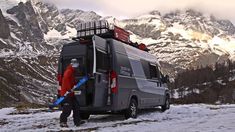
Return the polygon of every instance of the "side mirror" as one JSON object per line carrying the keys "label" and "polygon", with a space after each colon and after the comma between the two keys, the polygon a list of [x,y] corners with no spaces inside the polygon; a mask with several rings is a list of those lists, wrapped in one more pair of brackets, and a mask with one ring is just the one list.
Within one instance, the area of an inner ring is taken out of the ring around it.
{"label": "side mirror", "polygon": [[165,77],[166,83],[171,81],[169,81],[169,76],[167,74]]}
{"label": "side mirror", "polygon": [[162,82],[164,83],[168,83],[169,81],[169,77],[170,76],[166,75],[162,77]]}

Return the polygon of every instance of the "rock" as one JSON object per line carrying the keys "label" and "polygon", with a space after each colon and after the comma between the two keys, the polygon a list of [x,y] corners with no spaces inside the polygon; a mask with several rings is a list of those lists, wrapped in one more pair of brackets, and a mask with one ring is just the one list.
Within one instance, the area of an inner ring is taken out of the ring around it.
{"label": "rock", "polygon": [[40,41],[44,39],[44,36],[42,31],[39,25],[38,16],[35,11],[32,5],[31,1],[26,1],[28,2],[24,3],[21,2],[16,6],[12,8],[7,10],[7,13],[15,15],[15,16],[18,20],[22,27],[24,27],[23,31],[24,33],[24,37],[23,35],[24,41],[39,41]]}
{"label": "rock", "polygon": [[2,13],[1,8],[0,10],[0,38],[7,39],[10,35],[10,29],[8,24]]}

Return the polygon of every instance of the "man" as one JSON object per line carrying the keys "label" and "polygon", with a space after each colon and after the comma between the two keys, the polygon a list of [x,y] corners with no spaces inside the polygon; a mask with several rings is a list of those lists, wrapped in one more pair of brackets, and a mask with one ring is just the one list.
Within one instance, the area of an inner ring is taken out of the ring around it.
{"label": "man", "polygon": [[[73,120],[75,125],[78,126],[83,123],[85,122],[83,121],[81,121],[79,113],[79,104],[74,95],[74,93],[70,93],[66,98],[63,103],[62,110],[62,112],[60,116],[60,126],[63,127],[68,127],[67,123],[67,119],[71,113],[72,109],[73,111]],[[65,93],[74,87],[75,83],[75,69],[78,68],[79,64],[77,60],[78,59],[71,59],[71,63],[67,66],[62,79],[62,84],[60,94],[62,96],[64,96]]]}

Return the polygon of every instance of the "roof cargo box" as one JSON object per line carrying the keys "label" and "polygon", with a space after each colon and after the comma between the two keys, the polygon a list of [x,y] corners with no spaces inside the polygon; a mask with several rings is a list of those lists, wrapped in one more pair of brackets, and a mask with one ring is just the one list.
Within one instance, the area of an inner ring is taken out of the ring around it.
{"label": "roof cargo box", "polygon": [[144,51],[148,52],[149,50],[146,45],[142,43],[140,44],[131,42],[130,39],[130,33],[122,28],[119,27],[113,24],[109,24],[108,21],[104,20],[98,20],[100,21],[95,21],[82,23],[78,24],[77,31],[77,37],[72,39],[75,40],[79,40],[81,44],[82,43],[90,43],[91,40],[94,35],[96,35],[102,38],[112,38],[125,43],[126,44],[130,45]]}
{"label": "roof cargo box", "polygon": [[129,38],[130,34],[130,33],[119,27],[115,26],[114,27],[114,37],[119,40],[127,43],[130,43],[130,36]]}

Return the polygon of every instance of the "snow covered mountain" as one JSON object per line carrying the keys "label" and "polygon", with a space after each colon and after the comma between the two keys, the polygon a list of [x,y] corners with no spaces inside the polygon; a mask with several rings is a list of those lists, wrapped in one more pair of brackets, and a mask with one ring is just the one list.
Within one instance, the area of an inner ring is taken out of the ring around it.
{"label": "snow covered mountain", "polygon": [[103,17],[91,11],[87,11],[66,9],[59,10],[55,5],[41,2],[40,0],[4,0],[0,2],[0,82],[0,105],[9,105],[4,102],[17,102],[25,101],[45,103],[52,97],[56,90],[56,74],[57,60],[62,44],[69,42],[71,37],[76,36],[76,30],[78,23],[83,22],[105,19],[128,30],[132,33],[131,40],[148,44],[149,48],[151,49],[150,53],[154,54],[161,62],[167,73],[174,75],[178,72],[187,68],[210,65],[230,59],[235,59],[235,37],[234,39],[235,27],[229,20],[218,20],[215,16],[207,15],[201,13],[193,10],[177,11],[162,15],[157,11],[153,11],[132,19],[118,20],[112,17]]}
{"label": "snow covered mountain", "polygon": [[192,10],[188,10],[184,11],[177,11],[162,15],[157,11],[153,11],[135,18],[131,19],[124,20],[120,22],[115,22],[133,33],[132,37],[132,41],[142,42],[148,44],[152,54],[155,54],[158,59],[162,62],[163,67],[168,67],[168,73],[173,73],[177,71],[183,70],[187,68],[191,68],[210,65],[213,65],[217,62],[222,62],[228,59],[234,60],[235,50],[235,37],[234,39],[235,27],[231,22],[227,20],[217,20],[214,16],[206,15],[196,11]]}

